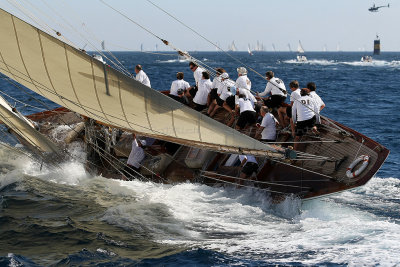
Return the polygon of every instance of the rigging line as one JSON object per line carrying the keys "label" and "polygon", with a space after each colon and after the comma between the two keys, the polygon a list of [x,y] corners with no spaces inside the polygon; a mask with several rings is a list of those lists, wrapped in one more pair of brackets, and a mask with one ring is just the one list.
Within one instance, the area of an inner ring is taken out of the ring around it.
{"label": "rigging line", "polygon": [[[217,48],[226,54],[233,59],[246,67],[259,76],[264,80],[266,80],[266,77],[265,77],[258,72],[252,68],[235,57],[228,53],[219,46],[211,41],[201,34],[178,19],[174,16],[168,12],[152,2],[153,1],[148,0],[147,1],[160,10],[165,13],[172,18],[177,21],[185,27],[187,28]],[[99,0],[101,1],[103,0]]]}
{"label": "rigging line", "polygon": [[[31,19],[31,20],[44,30],[43,31],[45,32],[51,36],[53,36],[52,32],[56,33],[57,36],[61,36],[62,39],[67,43],[68,43],[73,46],[69,40],[63,36],[58,34],[60,34],[60,33],[54,29],[50,27],[47,23],[41,20],[35,16],[30,12],[25,9],[19,4],[15,4],[15,5],[11,3],[15,7],[19,10],[26,16]],[[13,0],[7,0],[10,3],[10,1],[16,2]],[[40,22],[44,23],[44,27],[41,23]],[[45,31],[44,29],[48,28]]]}
{"label": "rigging line", "polygon": [[158,36],[140,24],[136,22],[120,11],[114,8],[110,5],[108,4],[103,0],[98,0],[102,3],[111,9],[118,13],[122,16],[124,17],[139,27],[153,36],[159,39],[160,40],[164,40]]}
{"label": "rigging line", "polygon": [[[16,152],[25,156],[31,159],[33,162],[40,163],[37,158],[34,157],[30,154],[26,152],[15,147],[13,147],[8,144],[4,142],[0,142],[0,145],[6,147],[6,148]],[[51,166],[54,167],[56,166]]]}
{"label": "rigging line", "polygon": [[[73,34],[77,34],[78,37],[82,40],[88,42],[91,47],[97,52],[101,54],[111,62],[117,69],[121,69],[123,72],[126,71],[123,66],[121,66],[116,63],[105,55],[93,44],[82,34],[61,15],[54,9],[43,0],[42,1],[50,10],[50,11],[54,13],[65,22],[68,27],[69,25],[69,29],[61,24],[57,22],[54,22],[60,25],[60,27]],[[79,50],[83,50],[77,47],[79,46],[72,44],[70,41],[69,45]]]}
{"label": "rigging line", "polygon": [[[214,174],[220,176],[229,178],[234,179],[251,182],[261,184],[268,184],[280,186],[289,187],[295,187],[308,188],[312,188],[310,187],[305,187],[293,185],[285,185],[277,183],[270,182],[264,181],[255,180],[243,178],[226,175],[217,173],[217,172],[206,171],[202,171],[203,174],[206,173]],[[205,175],[204,175],[202,176],[209,177]]]}
{"label": "rigging line", "polygon": [[[208,179],[209,179],[221,182],[227,184],[235,185],[237,187],[242,187],[249,188],[257,190],[269,192],[274,193],[281,194],[285,195],[289,193],[287,193],[273,190],[262,188],[256,187],[254,186],[242,185],[238,183],[230,182],[220,179],[212,177],[208,177],[204,176],[205,177]],[[203,176],[202,174],[201,176]]]}

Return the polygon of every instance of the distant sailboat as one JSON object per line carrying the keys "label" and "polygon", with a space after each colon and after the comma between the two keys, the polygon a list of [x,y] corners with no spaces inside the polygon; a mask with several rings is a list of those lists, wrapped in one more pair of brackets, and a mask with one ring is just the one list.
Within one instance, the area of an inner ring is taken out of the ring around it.
{"label": "distant sailboat", "polygon": [[104,39],[101,43],[101,46],[102,50],[105,50],[105,43]]}
{"label": "distant sailboat", "polygon": [[236,45],[235,44],[233,40],[231,44],[232,45],[230,45],[228,50],[231,51],[237,51]]}
{"label": "distant sailboat", "polygon": [[289,52],[293,52],[292,51],[290,44],[288,42],[288,46]]}
{"label": "distant sailboat", "polygon": [[276,49],[274,44],[272,44],[273,51],[276,52]]}
{"label": "distant sailboat", "polygon": [[300,62],[306,62],[307,60],[306,55],[305,57],[305,52],[300,41],[299,39],[299,41],[297,51],[297,61]]}
{"label": "distant sailboat", "polygon": [[323,52],[327,52],[327,48],[326,43],[323,48]]}
{"label": "distant sailboat", "polygon": [[248,44],[248,49],[247,47],[249,55],[252,56],[253,54],[250,48],[250,44]]}

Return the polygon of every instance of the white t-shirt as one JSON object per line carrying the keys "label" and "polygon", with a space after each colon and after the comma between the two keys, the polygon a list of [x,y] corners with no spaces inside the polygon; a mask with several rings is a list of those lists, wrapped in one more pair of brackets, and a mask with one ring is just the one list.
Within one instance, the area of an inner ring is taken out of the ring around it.
{"label": "white t-shirt", "polygon": [[132,148],[128,158],[127,163],[128,164],[137,168],[141,167],[140,166],[141,161],[144,159],[145,155],[143,148],[138,146],[137,140],[135,138],[132,143]]}
{"label": "white t-shirt", "polygon": [[320,109],[321,106],[325,105],[325,104],[318,94],[315,91],[311,91],[310,94],[310,95],[318,104]]}
{"label": "white t-shirt", "polygon": [[250,99],[246,98],[239,98],[238,104],[239,106],[240,113],[244,112],[245,111],[254,111],[255,113],[254,107],[253,109],[254,104]]}
{"label": "white t-shirt", "polygon": [[178,96],[178,90],[180,89],[184,90],[190,87],[189,83],[182,79],[183,80],[176,80],[172,82],[170,92],[171,95]]}
{"label": "white t-shirt", "polygon": [[136,78],[136,80],[149,87],[151,87],[150,81],[148,77],[144,71],[142,70],[141,70],[137,73]]}
{"label": "white t-shirt", "polygon": [[297,89],[291,93],[290,97],[290,101],[294,103],[297,100],[302,96],[300,95],[301,89],[299,88]]}
{"label": "white t-shirt", "polygon": [[[239,94],[241,94],[245,95],[245,98],[250,99],[251,102],[252,100],[253,106],[254,107],[255,107],[255,103],[257,103],[257,101],[253,94],[248,90],[242,88],[240,89],[239,90]],[[238,102],[239,98],[237,99],[236,100],[236,104],[238,104]]]}
{"label": "white t-shirt", "polygon": [[[225,81],[221,82],[222,88],[220,95],[220,98],[225,101],[228,97],[232,95],[233,93],[232,91],[228,91],[228,87],[234,87],[234,82],[230,80],[223,80]],[[235,91],[234,93],[236,93]]]}
{"label": "white t-shirt", "polygon": [[212,86],[212,81],[211,83],[210,79],[204,80],[206,79],[201,79],[198,85],[198,90],[194,98],[193,97],[193,102],[200,105],[204,105],[207,104],[207,99],[209,93],[210,93]]}
{"label": "white t-shirt", "polygon": [[197,68],[193,73],[195,81],[197,86],[199,86],[199,81],[203,80],[202,79],[202,72],[204,72],[204,70],[202,68],[198,67]]}
{"label": "white t-shirt", "polygon": [[283,81],[281,79],[274,77],[272,77],[268,82],[264,91],[265,92],[259,93],[259,96],[265,96],[270,93],[272,94],[270,95],[280,95],[285,96],[288,94],[283,92],[280,89],[284,90],[286,93],[286,88]]}
{"label": "white t-shirt", "polygon": [[261,123],[261,127],[264,127],[261,134],[262,135],[261,139],[275,140],[276,138],[276,120],[273,114],[268,112],[263,118],[262,122]]}
{"label": "white t-shirt", "polygon": [[244,159],[248,160],[246,161],[246,165],[248,162],[252,162],[258,164],[258,163],[254,156],[252,155],[239,155],[239,158],[240,162],[243,162]]}
{"label": "white t-shirt", "polygon": [[317,122],[319,122],[319,104],[313,98],[308,95],[304,96],[301,96],[298,100],[293,103],[292,110],[292,116],[293,122],[299,121],[303,121],[308,120],[315,116],[317,117]]}
{"label": "white t-shirt", "polygon": [[214,78],[212,84],[212,89],[217,88],[217,94],[221,94],[223,87],[223,83],[220,76],[218,76]]}
{"label": "white t-shirt", "polygon": [[249,90],[251,90],[251,82],[248,78],[247,75],[242,75],[244,76],[239,76],[236,81],[236,85],[234,85],[238,88],[241,88]]}

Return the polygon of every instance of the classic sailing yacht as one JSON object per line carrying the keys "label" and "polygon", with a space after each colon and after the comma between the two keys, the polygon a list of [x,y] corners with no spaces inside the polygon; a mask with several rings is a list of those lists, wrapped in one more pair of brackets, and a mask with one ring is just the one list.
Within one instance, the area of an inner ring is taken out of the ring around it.
{"label": "classic sailing yacht", "polygon": [[296,56],[297,62],[307,62],[307,57],[305,56],[305,52],[300,41],[299,39],[299,41],[297,51],[297,58]]}
{"label": "classic sailing yacht", "polygon": [[[21,142],[28,151],[45,163],[57,164],[59,157],[69,153],[64,150],[70,139],[77,138],[87,150],[88,168],[107,177],[120,178],[132,141],[131,132],[148,139],[147,158],[142,164],[142,169],[137,178],[166,183],[184,182],[188,181],[217,186],[230,185],[255,189],[264,191],[278,200],[291,194],[304,199],[322,196],[363,185],[370,180],[384,162],[389,152],[386,148],[369,138],[324,116],[318,129],[319,135],[304,135],[301,144],[301,151],[295,151],[287,144],[293,142],[291,135],[280,131],[275,144],[263,143],[254,138],[256,127],[251,127],[242,133],[222,123],[229,117],[222,112],[215,120],[167,96],[168,91],[163,93],[148,87],[133,79],[129,74],[112,67],[46,33],[5,11],[0,9],[0,71],[11,79],[62,107],[23,117],[4,100],[0,102],[0,119]],[[239,154],[254,155],[259,167],[250,178],[240,178],[240,168],[235,163]],[[59,126],[69,126],[68,139],[60,140],[52,138],[51,130]],[[34,121],[39,127],[29,122]]]}

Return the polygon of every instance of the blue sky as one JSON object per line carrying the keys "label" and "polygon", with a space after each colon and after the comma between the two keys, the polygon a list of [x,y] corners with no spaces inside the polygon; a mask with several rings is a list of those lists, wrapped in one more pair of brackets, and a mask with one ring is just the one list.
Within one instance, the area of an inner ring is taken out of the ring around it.
{"label": "blue sky", "polygon": [[[345,0],[328,1],[324,0],[282,0],[276,1],[249,0],[245,1],[231,0],[212,1],[208,0],[199,1],[177,0],[150,0],[158,5],[213,42],[219,44],[224,50],[234,40],[239,50],[247,50],[247,43],[254,47],[257,41],[264,44],[267,51],[272,51],[272,43],[280,51],[288,51],[288,43],[294,51],[300,39],[306,51],[321,51],[326,44],[328,51],[336,51],[339,43],[341,51],[371,51],[376,33],[380,35],[382,51],[400,51],[400,37],[396,25],[400,25],[400,7],[396,2],[391,4],[390,8],[383,8],[374,14],[367,9],[374,3],[378,6],[387,5],[387,1]],[[82,47],[89,42],[100,48],[100,40],[105,40],[108,50],[139,50],[142,43],[145,50],[154,50],[157,44],[159,50],[171,50],[151,35],[97,0],[19,0],[18,3],[28,11],[22,12],[12,5],[17,0],[0,0],[0,7],[37,26],[34,22],[25,16],[29,11],[43,23],[61,32],[78,47]],[[145,0],[103,0],[162,38],[166,39],[181,50],[195,51],[216,50],[212,45],[180,24]],[[93,50],[89,43],[85,49]]]}

